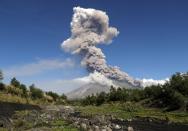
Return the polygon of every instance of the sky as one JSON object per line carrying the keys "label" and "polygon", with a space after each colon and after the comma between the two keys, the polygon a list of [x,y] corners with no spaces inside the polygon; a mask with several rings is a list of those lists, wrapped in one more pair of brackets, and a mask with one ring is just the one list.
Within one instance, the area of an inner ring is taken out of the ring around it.
{"label": "sky", "polygon": [[28,85],[34,83],[41,88],[45,90],[52,90],[66,92],[70,91],[73,87],[72,82],[79,84],[80,78],[89,74],[79,63],[80,58],[65,52],[61,49],[61,43],[65,40],[70,37],[70,24],[73,13],[73,7],[79,6],[85,8],[92,8],[105,11],[109,17],[110,25],[117,28],[120,33],[109,46],[101,45],[100,47],[106,56],[107,61],[109,65],[118,66],[122,70],[135,78],[144,79],[142,78],[153,79],[166,79],[176,72],[187,72],[188,58],[188,7],[187,9],[188,1],[186,0],[109,0],[26,0],[0,0],[0,68],[3,72],[5,77],[4,81],[8,83],[12,77],[15,77],[22,82]]}

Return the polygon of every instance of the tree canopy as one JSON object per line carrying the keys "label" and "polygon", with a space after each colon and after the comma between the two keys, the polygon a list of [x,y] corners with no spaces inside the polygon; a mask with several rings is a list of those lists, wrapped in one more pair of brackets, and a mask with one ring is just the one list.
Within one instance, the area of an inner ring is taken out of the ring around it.
{"label": "tree canopy", "polygon": [[133,102],[138,102],[143,100],[147,101],[148,105],[166,109],[167,110],[174,110],[178,109],[182,107],[188,106],[188,102],[186,101],[188,98],[188,73],[183,74],[177,73],[170,78],[170,80],[163,85],[155,85],[149,86],[143,89],[134,89],[120,88],[116,88],[112,86],[109,92],[109,93],[102,92],[98,94],[89,96],[82,100],[83,105],[100,105],[104,103],[119,101],[124,102],[132,101]]}
{"label": "tree canopy", "polygon": [[3,74],[1,70],[0,71],[0,81],[3,80]]}

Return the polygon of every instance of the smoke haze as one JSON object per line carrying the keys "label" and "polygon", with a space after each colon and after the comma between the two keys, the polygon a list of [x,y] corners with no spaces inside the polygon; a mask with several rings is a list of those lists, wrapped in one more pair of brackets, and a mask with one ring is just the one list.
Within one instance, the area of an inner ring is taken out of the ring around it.
{"label": "smoke haze", "polygon": [[100,44],[105,44],[107,45],[111,43],[114,37],[116,37],[119,33],[119,31],[114,27],[110,27],[109,24],[109,18],[105,12],[99,10],[91,9],[86,9],[79,7],[74,7],[73,10],[74,12],[71,24],[71,37],[64,41],[61,46],[66,52],[70,52],[72,54],[80,55],[82,58],[81,65],[85,67],[91,73],[95,72],[95,71],[100,73],[106,77],[112,80],[116,80],[122,82],[126,82],[132,85],[133,86],[141,86],[140,81],[136,80],[135,80],[126,73],[121,71],[118,67],[114,67],[107,65],[106,61],[105,56],[100,48],[96,46]]}

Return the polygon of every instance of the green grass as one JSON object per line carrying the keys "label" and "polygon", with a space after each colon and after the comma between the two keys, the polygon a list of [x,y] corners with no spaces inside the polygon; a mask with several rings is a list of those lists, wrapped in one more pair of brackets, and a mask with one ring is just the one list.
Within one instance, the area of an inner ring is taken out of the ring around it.
{"label": "green grass", "polygon": [[[23,119],[29,115],[31,115],[32,111],[28,111],[26,110],[24,111],[16,111],[14,115],[12,120],[13,120],[14,129],[20,129],[24,130],[35,129],[43,129],[49,131],[47,130],[54,131],[78,131],[78,129],[73,126],[71,122],[66,121],[62,119],[57,119],[50,121],[46,121],[48,120],[43,121],[37,120],[39,119],[28,121],[26,121]],[[34,125],[34,121],[37,121],[36,125],[35,123]]]}
{"label": "green grass", "polygon": [[44,98],[42,99],[38,99],[34,100],[29,97],[27,98],[22,97],[17,95],[9,94],[8,94],[4,92],[0,92],[0,102],[6,102],[17,103],[24,104],[39,105],[47,105],[52,103],[47,102]]}
{"label": "green grass", "polygon": [[127,104],[118,103],[114,103],[116,104],[104,104],[100,106],[86,106],[84,107],[78,106],[76,109],[81,112],[83,116],[103,115],[112,115],[118,118],[127,119],[138,117],[148,117],[163,120],[168,120],[172,122],[179,123],[184,123],[188,124],[188,113],[186,112],[180,111],[182,112],[175,111],[177,112],[164,112],[161,110],[153,108],[145,108],[139,105],[135,104],[131,104],[131,108],[126,106],[130,106],[130,104],[126,105]]}
{"label": "green grass", "polygon": [[19,103],[26,104],[28,101],[26,99],[19,96],[9,94],[2,92],[0,92],[0,101],[4,102],[8,102]]}
{"label": "green grass", "polygon": [[9,131],[5,128],[0,128],[0,131]]}
{"label": "green grass", "polygon": [[68,122],[63,120],[56,120],[52,122],[51,125],[53,127],[55,127],[51,130],[56,131],[78,131],[78,129],[71,125],[72,124]]}

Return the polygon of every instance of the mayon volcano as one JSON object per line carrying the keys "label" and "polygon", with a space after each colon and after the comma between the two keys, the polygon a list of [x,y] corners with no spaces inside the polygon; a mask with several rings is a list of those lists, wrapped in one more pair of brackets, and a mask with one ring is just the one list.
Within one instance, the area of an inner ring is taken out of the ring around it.
{"label": "mayon volcano", "polygon": [[111,44],[114,38],[118,36],[119,32],[117,28],[109,26],[109,18],[106,12],[94,9],[89,8],[87,9],[79,7],[74,7],[72,12],[74,12],[71,23],[71,35],[68,39],[63,42],[61,46],[65,52],[71,53],[73,55],[78,55],[81,59],[81,65],[89,72],[89,76],[82,78],[88,81],[83,85],[74,90],[66,95],[70,98],[80,98],[84,97],[88,95],[95,94],[103,91],[108,92],[111,86],[117,87],[136,88],[141,88],[147,85],[162,83],[163,85],[164,81],[163,80],[159,81],[155,81],[151,79],[149,80],[143,79],[145,80],[137,80],[130,76],[125,72],[121,71],[119,67],[115,66],[111,66],[107,64],[106,57],[102,51],[98,46],[99,44],[107,45]]}

